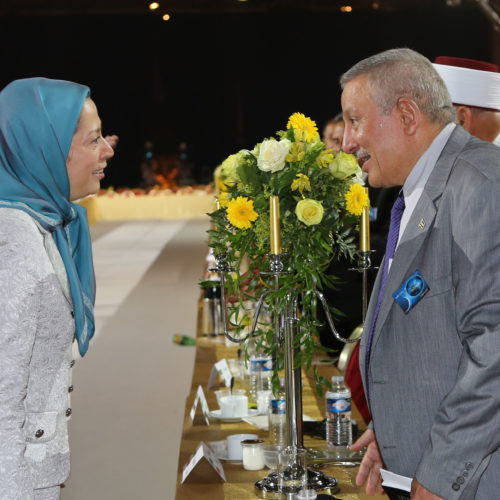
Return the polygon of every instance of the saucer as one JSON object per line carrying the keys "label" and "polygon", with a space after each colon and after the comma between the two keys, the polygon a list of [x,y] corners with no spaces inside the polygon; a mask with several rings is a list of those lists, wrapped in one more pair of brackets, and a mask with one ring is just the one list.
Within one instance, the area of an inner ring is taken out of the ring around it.
{"label": "saucer", "polygon": [[223,416],[221,415],[221,411],[220,409],[218,410],[210,411],[209,416],[218,420],[220,420],[223,422],[238,422],[242,421],[243,418],[246,418],[258,415],[259,413],[257,409],[249,409],[249,413],[246,415],[239,417],[229,417]]}

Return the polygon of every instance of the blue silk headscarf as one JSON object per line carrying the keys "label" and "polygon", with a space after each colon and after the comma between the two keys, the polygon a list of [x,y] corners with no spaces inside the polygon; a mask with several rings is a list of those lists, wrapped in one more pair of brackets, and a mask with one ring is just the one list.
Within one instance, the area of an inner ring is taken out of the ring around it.
{"label": "blue silk headscarf", "polygon": [[75,322],[75,334],[81,356],[85,354],[95,328],[94,322],[95,282],[90,235],[85,208],[69,202],[70,188],[66,166],[66,162],[75,129],[84,103],[90,92],[87,87],[71,82],[41,78],[30,78],[12,82],[0,92],[0,205],[24,211],[37,220],[42,227],[51,232],[65,266],[71,292]]}

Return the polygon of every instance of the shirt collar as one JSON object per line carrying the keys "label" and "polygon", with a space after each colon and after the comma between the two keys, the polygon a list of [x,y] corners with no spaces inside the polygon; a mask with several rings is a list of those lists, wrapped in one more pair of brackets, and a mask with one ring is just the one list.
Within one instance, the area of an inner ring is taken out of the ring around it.
{"label": "shirt collar", "polygon": [[417,162],[411,171],[403,186],[403,191],[405,199],[410,198],[415,191],[423,189],[439,157],[456,126],[456,123],[448,123],[434,139],[430,145]]}

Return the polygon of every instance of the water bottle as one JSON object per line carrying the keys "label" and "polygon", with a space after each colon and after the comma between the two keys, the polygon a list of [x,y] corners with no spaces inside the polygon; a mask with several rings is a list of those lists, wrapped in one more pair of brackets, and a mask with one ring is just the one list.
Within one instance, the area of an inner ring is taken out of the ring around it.
{"label": "water bottle", "polygon": [[286,440],[286,405],[284,383],[284,379],[280,378],[280,388],[278,392],[270,402],[269,413],[269,439],[271,444],[284,445]]}
{"label": "water bottle", "polygon": [[272,379],[273,371],[272,358],[269,356],[264,356],[258,353],[255,353],[250,356],[249,379],[249,404],[256,407],[258,402],[258,393],[261,391],[267,391],[272,390]]}
{"label": "water bottle", "polygon": [[341,376],[332,376],[332,390],[326,393],[326,411],[327,415],[326,436],[327,447],[349,447],[352,443],[351,403],[351,393],[344,383],[344,378]]}
{"label": "water bottle", "polygon": [[266,391],[272,391],[272,385],[273,367],[272,356],[261,356],[261,389],[259,390]]}

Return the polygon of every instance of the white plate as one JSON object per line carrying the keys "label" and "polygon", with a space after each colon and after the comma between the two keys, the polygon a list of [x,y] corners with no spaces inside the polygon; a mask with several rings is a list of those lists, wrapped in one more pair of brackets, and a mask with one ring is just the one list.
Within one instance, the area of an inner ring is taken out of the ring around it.
{"label": "white plate", "polygon": [[249,409],[249,414],[241,417],[225,417],[221,415],[221,410],[219,409],[220,410],[216,410],[209,412],[209,416],[222,421],[223,422],[238,422],[242,421],[243,418],[246,418],[258,415],[259,413],[257,409]]}

